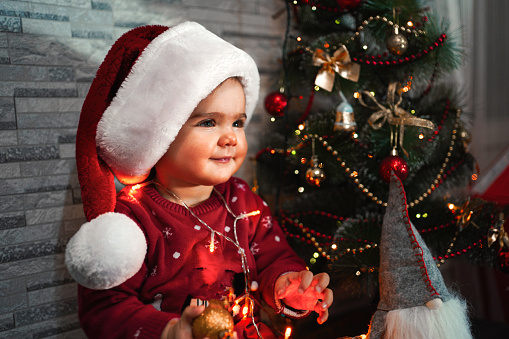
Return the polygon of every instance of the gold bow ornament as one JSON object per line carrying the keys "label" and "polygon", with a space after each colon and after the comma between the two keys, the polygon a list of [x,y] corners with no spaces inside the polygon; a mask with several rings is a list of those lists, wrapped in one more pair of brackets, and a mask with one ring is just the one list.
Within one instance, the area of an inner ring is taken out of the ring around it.
{"label": "gold bow ornament", "polygon": [[509,249],[509,236],[506,231],[505,233],[504,225],[505,221],[503,212],[499,216],[499,220],[494,227],[489,229],[488,232],[488,245],[490,248],[492,244],[498,240],[499,244],[499,250],[503,249],[504,245],[508,247]]}
{"label": "gold bow ornament", "polygon": [[320,87],[329,92],[331,92],[334,86],[335,73],[337,73],[344,78],[356,82],[358,81],[360,72],[360,65],[351,61],[347,48],[343,45],[335,51],[332,57],[321,49],[316,49],[313,54],[312,61],[313,65],[321,67],[315,79],[315,85]]}
{"label": "gold bow ornament", "polygon": [[399,106],[402,101],[401,91],[397,91],[398,84],[396,81],[389,84],[387,95],[387,107],[379,103],[374,96],[374,95],[367,91],[363,91],[362,93],[367,95],[376,106],[370,106],[365,103],[362,95],[357,96],[360,104],[375,111],[369,118],[368,122],[373,129],[378,130],[387,122],[392,125],[400,126],[399,137],[399,143],[406,156],[408,156],[408,152],[403,148],[404,130],[405,126],[413,126],[422,127],[430,129],[435,129],[434,123],[428,120],[416,117]]}

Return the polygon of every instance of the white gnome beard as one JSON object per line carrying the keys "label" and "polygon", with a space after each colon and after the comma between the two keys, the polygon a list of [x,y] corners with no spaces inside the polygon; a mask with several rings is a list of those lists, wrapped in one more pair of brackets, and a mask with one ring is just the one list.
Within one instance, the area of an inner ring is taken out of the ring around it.
{"label": "white gnome beard", "polygon": [[466,303],[455,296],[442,304],[439,308],[433,309],[423,306],[401,309],[392,310],[387,313],[386,322],[386,329],[384,339],[449,339],[453,338],[458,339],[472,339],[470,331],[470,324],[467,316]]}

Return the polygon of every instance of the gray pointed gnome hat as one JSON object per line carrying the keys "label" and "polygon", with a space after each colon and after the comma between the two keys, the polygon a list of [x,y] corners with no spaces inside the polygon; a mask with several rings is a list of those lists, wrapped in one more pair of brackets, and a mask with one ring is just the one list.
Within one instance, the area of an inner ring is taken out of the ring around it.
{"label": "gray pointed gnome hat", "polygon": [[387,207],[383,222],[380,244],[380,267],[379,278],[380,300],[376,311],[371,321],[370,330],[368,334],[369,339],[383,338],[386,316],[389,311],[425,305],[432,300],[439,298],[445,303],[452,297],[445,285],[441,274],[436,265],[428,248],[409,218],[406,195],[402,182],[393,172],[391,175],[389,195]]}

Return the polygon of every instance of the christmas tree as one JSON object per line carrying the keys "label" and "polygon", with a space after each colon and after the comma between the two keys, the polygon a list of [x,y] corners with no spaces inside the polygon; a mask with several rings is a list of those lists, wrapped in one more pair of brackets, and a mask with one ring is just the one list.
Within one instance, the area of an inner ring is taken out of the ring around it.
{"label": "christmas tree", "polygon": [[434,17],[421,0],[296,0],[286,2],[288,19],[283,50],[281,75],[273,91],[265,99],[265,106],[273,121],[265,142],[267,146],[257,153],[257,189],[260,195],[273,199],[276,215],[291,244],[307,263],[312,271],[329,271],[333,286],[354,295],[376,295],[378,287],[379,245],[382,221],[386,209],[391,172],[395,173],[404,183],[410,219],[428,246],[438,267],[449,260],[460,257],[473,263],[506,270],[509,239],[504,230],[505,219],[509,214],[506,206],[472,196],[469,189],[478,177],[475,160],[468,151],[470,134],[466,127],[469,117],[462,109],[462,85],[450,81],[450,74],[460,66],[462,51],[448,30],[448,23]]}

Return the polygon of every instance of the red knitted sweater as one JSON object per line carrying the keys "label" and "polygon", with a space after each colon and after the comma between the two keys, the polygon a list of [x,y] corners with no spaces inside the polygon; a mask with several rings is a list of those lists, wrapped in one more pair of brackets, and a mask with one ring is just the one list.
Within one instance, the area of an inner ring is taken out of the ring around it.
{"label": "red knitted sweater", "polygon": [[[120,192],[117,198],[116,211],[127,215],[136,221],[145,234],[148,248],[144,264],[136,275],[121,285],[108,290],[91,290],[79,285],[79,316],[82,327],[90,338],[159,338],[168,321],[175,317],[179,317],[187,300],[194,298],[205,300],[222,298],[232,286],[234,275],[243,276],[241,262],[237,247],[216,234],[214,238],[215,250],[210,253],[211,232],[182,206],[166,200],[150,185],[136,191],[126,188]],[[245,182],[234,177],[227,182],[216,187],[236,215],[259,210],[261,214],[237,221],[237,234],[240,245],[246,252],[251,279],[260,285],[256,297],[261,298],[278,312],[289,312],[276,306],[274,298],[274,285],[277,278],[285,272],[304,270],[305,265],[289,246],[281,229],[274,221],[267,205],[260,197],[252,193]],[[214,191],[210,198],[197,206],[191,208],[194,213],[212,228],[234,239],[232,215],[228,212],[219,196]],[[246,338],[251,337],[254,329],[244,328],[243,322],[236,326],[238,334]]]}

